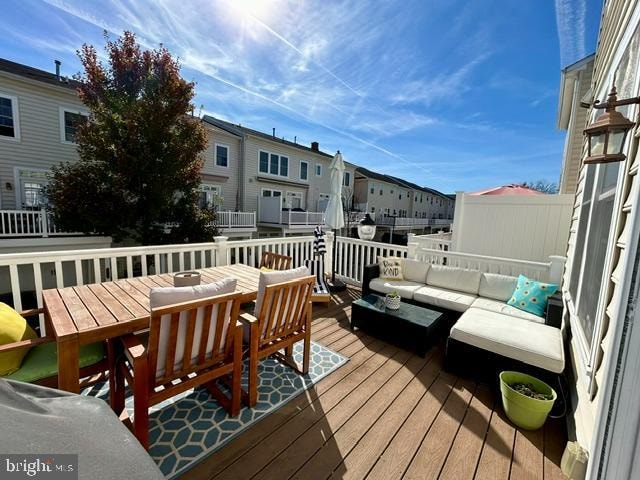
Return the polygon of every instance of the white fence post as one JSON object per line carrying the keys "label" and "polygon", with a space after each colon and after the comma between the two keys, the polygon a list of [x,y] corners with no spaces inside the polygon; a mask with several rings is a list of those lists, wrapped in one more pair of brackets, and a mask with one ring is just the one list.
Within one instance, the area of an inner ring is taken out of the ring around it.
{"label": "white fence post", "polygon": [[413,233],[408,233],[407,236],[407,245],[408,247],[407,258],[411,259],[415,259],[416,257],[418,244],[415,240],[415,236],[417,236]]}
{"label": "white fence post", "polygon": [[42,230],[41,232],[43,237],[48,237],[49,229],[48,222],[47,213],[45,209],[41,209],[40,211],[41,225]]}
{"label": "white fence post", "polygon": [[324,272],[332,272],[333,258],[333,243],[335,240],[334,236],[334,232],[330,231],[325,233],[326,253],[324,256]]}
{"label": "white fence post", "polygon": [[217,247],[216,258],[215,266],[222,266],[228,264],[228,255],[229,249],[227,243],[228,237],[224,236],[215,236],[214,240]]}
{"label": "white fence post", "polygon": [[553,255],[549,257],[550,261],[549,276],[549,281],[561,287],[563,273],[566,260],[566,257],[562,256]]}

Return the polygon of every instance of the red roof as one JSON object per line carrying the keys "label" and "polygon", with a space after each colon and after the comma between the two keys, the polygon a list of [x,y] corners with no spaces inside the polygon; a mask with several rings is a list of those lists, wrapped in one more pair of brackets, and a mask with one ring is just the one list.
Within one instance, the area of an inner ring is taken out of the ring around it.
{"label": "red roof", "polygon": [[499,186],[491,188],[467,193],[470,195],[538,195],[546,195],[543,193],[521,185],[511,184],[509,185]]}

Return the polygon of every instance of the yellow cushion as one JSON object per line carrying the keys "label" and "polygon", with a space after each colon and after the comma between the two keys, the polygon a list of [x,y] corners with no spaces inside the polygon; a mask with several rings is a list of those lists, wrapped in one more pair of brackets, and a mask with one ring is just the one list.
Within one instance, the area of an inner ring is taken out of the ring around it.
{"label": "yellow cushion", "polygon": [[266,267],[262,266],[264,267],[260,267],[260,271],[265,272],[272,272],[276,270]]}
{"label": "yellow cushion", "polygon": [[[0,302],[0,345],[4,345],[30,339],[36,339],[38,334],[28,325],[25,319],[9,306]],[[8,375],[16,371],[20,368],[24,356],[29,352],[29,348],[26,347],[18,350],[0,353],[0,376]]]}

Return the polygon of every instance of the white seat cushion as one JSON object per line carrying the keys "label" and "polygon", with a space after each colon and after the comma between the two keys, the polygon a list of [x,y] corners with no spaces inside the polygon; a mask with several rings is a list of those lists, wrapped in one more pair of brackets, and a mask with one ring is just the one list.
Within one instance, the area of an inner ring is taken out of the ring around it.
{"label": "white seat cushion", "polygon": [[415,260],[411,259],[403,259],[402,272],[403,270],[403,278],[406,280],[417,282],[424,284],[426,284],[427,275],[430,265],[429,263]]}
{"label": "white seat cushion", "polygon": [[480,282],[481,272],[477,271],[439,265],[432,265],[429,269],[427,277],[427,284],[430,286],[438,287],[477,295]]}
{"label": "white seat cushion", "polygon": [[543,324],[545,323],[545,319],[534,314],[524,311],[500,301],[478,297],[471,305],[471,307],[478,308],[493,312],[499,313],[529,321]]}
{"label": "white seat cushion", "polygon": [[479,296],[495,300],[503,301],[505,302],[510,299],[517,285],[518,278],[506,275],[491,273],[482,273],[479,286]]}
{"label": "white seat cushion", "polygon": [[424,283],[422,283],[406,280],[389,280],[378,278],[376,278],[371,280],[369,285],[370,289],[380,293],[386,294],[395,291],[403,298],[408,299],[412,299],[415,291],[424,286]]}
{"label": "white seat cushion", "polygon": [[461,316],[451,329],[450,337],[461,342],[556,373],[561,373],[564,369],[564,353],[561,330],[553,327],[473,307]]}
{"label": "white seat cushion", "polygon": [[414,293],[413,299],[420,302],[460,312],[466,311],[477,297],[469,294],[453,290],[446,289],[427,286],[423,286]]}

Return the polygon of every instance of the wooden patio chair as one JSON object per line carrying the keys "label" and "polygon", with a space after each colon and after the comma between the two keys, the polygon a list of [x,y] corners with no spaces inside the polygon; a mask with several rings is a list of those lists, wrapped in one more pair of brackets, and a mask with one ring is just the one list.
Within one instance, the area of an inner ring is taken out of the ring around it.
{"label": "wooden patio chair", "polygon": [[[58,372],[56,342],[55,338],[51,336],[43,337],[0,345],[0,354],[27,348],[30,350],[23,359],[20,368],[16,371],[1,378],[36,384],[52,388],[58,388]],[[106,353],[112,346],[107,342],[100,342],[92,344],[80,346],[79,357],[80,371],[80,389],[107,379],[107,373],[109,369],[109,361],[112,356]],[[25,310],[18,313],[24,318],[34,317],[44,313],[44,308]],[[50,326],[46,329],[51,333],[52,329]],[[110,385],[113,380],[109,379]]]}
{"label": "wooden patio chair", "polygon": [[[257,376],[258,362],[262,359],[272,355],[302,374],[308,373],[309,366],[312,311],[311,297],[315,283],[315,276],[305,276],[292,280],[266,286],[262,298],[260,293],[257,301],[256,316],[246,313],[240,314],[240,319],[249,330],[249,349],[248,404],[251,408],[257,404]],[[304,340],[304,349],[302,366],[297,365],[293,358],[293,345],[300,340]],[[285,350],[283,355],[279,350]]]}
{"label": "wooden patio chair", "polygon": [[[132,425],[134,433],[142,445],[148,449],[149,443],[149,427],[148,408],[198,385],[204,385],[218,402],[234,417],[239,413],[241,402],[240,380],[242,369],[242,324],[238,322],[241,293],[235,292],[164,306],[151,310],[150,325],[147,342],[140,336],[130,334],[120,338],[124,354],[118,358],[114,366],[115,388],[111,395],[112,408],[122,416],[126,417],[125,402],[125,379],[133,391],[134,401],[134,416]],[[216,379],[226,380],[231,396],[225,395],[215,384]]]}
{"label": "wooden patio chair", "polygon": [[261,257],[260,268],[265,268],[273,270],[286,270],[291,269],[292,257],[287,256],[278,254],[271,252],[264,252]]}

